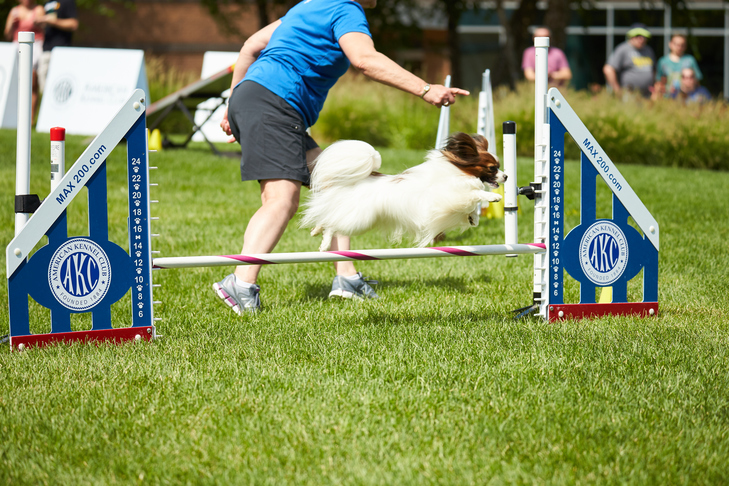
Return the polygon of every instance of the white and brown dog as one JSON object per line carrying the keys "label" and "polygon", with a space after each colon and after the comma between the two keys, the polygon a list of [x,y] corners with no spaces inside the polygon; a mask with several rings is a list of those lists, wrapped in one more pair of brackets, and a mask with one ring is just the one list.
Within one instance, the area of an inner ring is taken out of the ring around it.
{"label": "white and brown dog", "polygon": [[324,234],[319,251],[329,251],[333,235],[353,236],[377,227],[385,231],[393,241],[399,241],[405,235],[413,236],[416,246],[424,247],[440,233],[457,229],[462,230],[478,225],[478,206],[501,200],[502,196],[486,190],[486,185],[495,188],[506,181],[506,176],[499,168],[499,162],[488,151],[488,141],[482,136],[457,133],[450,138],[443,150],[430,150],[424,162],[397,175],[386,175],[377,172],[381,165],[381,156],[371,145],[360,141],[340,141],[327,148],[316,160],[311,179],[311,193],[305,205],[301,226],[312,228],[311,235]]}

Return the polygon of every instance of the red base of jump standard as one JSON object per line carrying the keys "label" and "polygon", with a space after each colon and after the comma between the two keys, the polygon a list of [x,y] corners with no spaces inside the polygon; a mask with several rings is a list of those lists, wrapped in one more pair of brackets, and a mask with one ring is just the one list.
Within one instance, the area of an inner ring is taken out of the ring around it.
{"label": "red base of jump standard", "polygon": [[151,341],[154,337],[154,328],[150,326],[135,327],[100,330],[78,331],[62,333],[35,334],[11,337],[11,349],[21,350],[36,346],[41,346],[61,342],[83,342],[104,341],[121,342],[125,341],[142,340]]}
{"label": "red base of jump standard", "polygon": [[642,317],[653,316],[658,314],[658,302],[637,302],[635,303],[606,303],[584,304],[555,304],[549,306],[549,320],[579,319],[593,317],[599,317],[609,315],[634,315]]}

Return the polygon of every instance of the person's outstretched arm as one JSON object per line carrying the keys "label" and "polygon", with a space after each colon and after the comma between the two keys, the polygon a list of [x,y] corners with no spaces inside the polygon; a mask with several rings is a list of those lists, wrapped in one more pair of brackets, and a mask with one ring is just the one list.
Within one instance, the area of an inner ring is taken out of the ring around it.
{"label": "person's outstretched arm", "polygon": [[77,18],[59,18],[49,15],[43,15],[35,24],[39,26],[44,28],[48,26],[53,27],[57,29],[69,32],[75,32],[79,26],[79,22]]}
{"label": "person's outstretched arm", "polygon": [[403,68],[386,56],[377,51],[372,40],[367,34],[356,32],[350,32],[340,37],[339,44],[343,51],[354,67],[361,71],[364,75],[383,84],[394,87],[417,96],[421,96],[425,101],[438,107],[454,103],[457,95],[470,95],[468,91],[457,88],[450,88],[440,85],[430,85],[425,81]]}

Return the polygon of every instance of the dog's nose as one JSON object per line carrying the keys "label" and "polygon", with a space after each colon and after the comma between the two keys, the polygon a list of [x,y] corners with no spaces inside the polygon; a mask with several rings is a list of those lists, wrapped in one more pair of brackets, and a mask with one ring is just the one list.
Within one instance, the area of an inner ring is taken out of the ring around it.
{"label": "dog's nose", "polygon": [[504,183],[507,179],[508,181],[508,175],[506,174],[505,173],[503,177]]}

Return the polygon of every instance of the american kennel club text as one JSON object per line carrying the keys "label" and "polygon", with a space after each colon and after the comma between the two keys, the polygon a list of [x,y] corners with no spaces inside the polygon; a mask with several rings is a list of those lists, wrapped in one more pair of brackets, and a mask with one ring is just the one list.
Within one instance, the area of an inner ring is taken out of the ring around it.
{"label": "american kennel club text", "polygon": [[628,245],[625,235],[617,225],[609,221],[598,221],[589,227],[581,239],[580,244],[580,264],[586,276],[595,284],[604,286],[609,285],[618,280],[623,273],[627,265],[628,255]]}
{"label": "american kennel club text", "polygon": [[53,294],[57,301],[67,308],[76,311],[84,311],[90,309],[105,296],[109,288],[111,279],[111,269],[107,255],[101,247],[91,240],[83,238],[75,238],[69,240],[57,249],[51,260],[48,273],[49,283]]}

